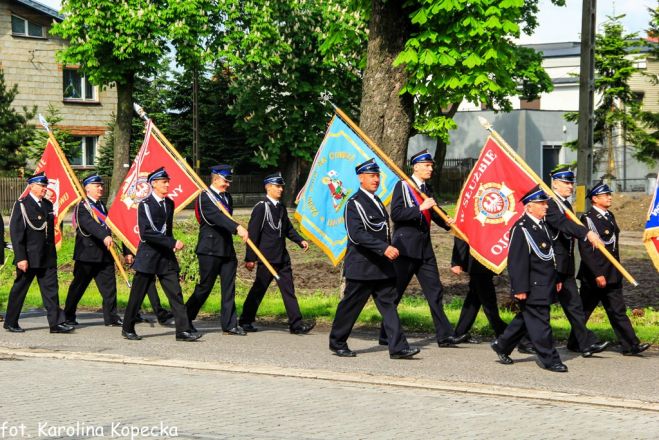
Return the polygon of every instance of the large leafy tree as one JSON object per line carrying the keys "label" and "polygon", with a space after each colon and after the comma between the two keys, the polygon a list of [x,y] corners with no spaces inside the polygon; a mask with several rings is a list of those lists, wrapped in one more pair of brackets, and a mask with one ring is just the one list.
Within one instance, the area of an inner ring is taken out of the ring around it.
{"label": "large leafy tree", "polygon": [[[353,0],[352,6],[370,16],[369,26],[368,61],[364,75],[360,126],[399,164],[404,160],[409,135],[413,129],[439,138],[437,159],[441,165],[449,130],[456,126],[452,119],[463,99],[505,111],[511,108],[509,98],[516,95],[531,99],[552,87],[549,79],[542,69],[540,55],[516,45],[515,40],[522,30],[530,34],[537,26],[538,0]],[[563,5],[565,0],[551,0],[555,5]]]}
{"label": "large leafy tree", "polygon": [[[641,157],[647,157],[655,160],[659,158],[659,152],[657,146],[659,142],[659,113],[648,111],[641,111],[640,118],[649,134],[645,141],[637,146],[637,154]],[[659,6],[652,9],[648,9],[650,16],[650,21],[647,33],[650,38],[647,42],[650,46],[650,51],[648,55],[651,61],[655,63],[659,61]],[[655,73],[646,73],[650,78],[651,83],[655,86],[659,86],[659,76]]]}
{"label": "large leafy tree", "polygon": [[52,32],[68,40],[69,44],[58,56],[63,63],[79,65],[91,83],[103,86],[113,83],[117,86],[118,100],[114,136],[114,150],[113,179],[110,192],[112,198],[128,170],[123,165],[129,162],[129,149],[133,111],[132,106],[135,80],[138,75],[148,77],[162,67],[160,63],[171,47],[177,48],[178,61],[183,65],[194,63],[205,53],[199,44],[209,31],[208,16],[215,3],[211,0],[125,0],[121,1],[107,0],[63,0],[62,11],[66,18],[53,26]]}
{"label": "large leafy tree", "polygon": [[[601,159],[606,158],[608,174],[615,174],[614,151],[618,143],[625,143],[635,148],[634,157],[651,165],[659,156],[656,139],[646,131],[640,122],[642,113],[641,102],[631,88],[630,81],[632,75],[639,72],[635,64],[635,56],[638,52],[639,42],[637,33],[626,34],[620,20],[625,16],[623,15],[608,18],[603,24],[603,32],[596,35],[595,50],[595,91],[600,97],[594,112],[593,142],[602,146],[595,154],[595,166]],[[576,122],[579,114],[572,112],[566,115],[566,119]]]}
{"label": "large leafy tree", "polygon": [[3,174],[12,175],[18,175],[19,169],[23,167],[25,163],[25,150],[21,147],[25,147],[34,136],[34,128],[27,123],[35,116],[37,110],[36,105],[33,109],[23,108],[21,112],[17,111],[12,104],[18,92],[18,85],[8,86],[5,81],[4,72],[0,68],[0,168]]}
{"label": "large leafy tree", "polygon": [[[245,135],[245,141],[254,151],[253,159],[261,168],[282,169],[287,181],[287,197],[291,196],[297,186],[302,163],[312,159],[326,126],[331,109],[319,100],[321,93],[328,91],[333,93],[334,103],[354,113],[360,94],[361,81],[359,68],[365,43],[363,22],[359,15],[347,13],[344,0],[320,2],[309,0],[289,0],[273,2],[246,0],[225,0],[227,16],[222,29],[222,45],[218,45],[223,64],[219,68],[225,68],[230,79],[230,91],[235,97],[229,112],[236,117],[236,127]],[[323,31],[329,22],[346,31],[333,35],[333,51],[321,54],[320,48],[330,36]]]}

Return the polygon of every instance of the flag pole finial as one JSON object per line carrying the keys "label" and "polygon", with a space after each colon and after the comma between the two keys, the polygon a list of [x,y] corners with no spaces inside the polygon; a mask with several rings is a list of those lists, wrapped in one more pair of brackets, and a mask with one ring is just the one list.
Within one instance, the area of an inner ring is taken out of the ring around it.
{"label": "flag pole finial", "polygon": [[49,132],[51,131],[50,128],[49,124],[42,114],[39,114],[38,117],[39,121],[46,131]]}
{"label": "flag pole finial", "polygon": [[141,119],[146,120],[144,121],[148,120],[148,116],[143,108],[137,103],[133,103],[133,106],[135,111]]}
{"label": "flag pole finial", "polygon": [[324,104],[330,104],[335,110],[337,107],[332,101],[333,94],[329,91],[324,91],[320,93],[319,101]]}
{"label": "flag pole finial", "polygon": [[486,130],[491,131],[492,129],[492,124],[485,118],[481,116],[479,116],[478,119],[480,123]]}

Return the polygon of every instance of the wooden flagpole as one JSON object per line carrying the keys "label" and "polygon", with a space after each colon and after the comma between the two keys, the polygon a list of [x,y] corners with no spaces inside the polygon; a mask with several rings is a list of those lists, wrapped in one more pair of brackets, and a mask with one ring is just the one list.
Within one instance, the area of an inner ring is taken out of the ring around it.
{"label": "wooden flagpole", "polygon": [[[83,200],[86,208],[91,214],[95,221],[100,224],[100,221],[90,206],[86,196],[86,192],[77,178],[66,157],[50,128],[48,123],[42,115],[39,115],[39,119],[41,123],[46,130],[52,143],[53,143],[55,151],[69,176]],[[113,243],[109,250],[116,265],[122,277],[130,289],[131,284],[117,253],[116,253],[114,240]]]}
{"label": "wooden flagpole", "polygon": [[[413,188],[415,188],[424,200],[430,198],[421,191],[416,184],[397,164],[393,162],[385,152],[377,146],[373,140],[367,135],[339,108],[333,104],[331,104],[339,117],[350,126],[350,127],[369,147],[397,176]],[[469,243],[468,239],[454,223],[449,225],[451,227],[452,233],[465,242]],[[448,224],[450,219],[445,212],[436,205],[431,208]]]}
{"label": "wooden flagpole", "polygon": [[[517,154],[514,150],[496,130],[492,127],[491,123],[482,117],[479,117],[479,121],[484,128],[490,132],[492,136],[515,160],[540,186],[548,195],[552,197],[563,210],[567,214],[568,218],[577,224],[585,227],[576,215],[564,205],[562,201],[554,192],[535,172],[525,161],[522,157]],[[601,242],[597,247],[600,251],[633,286],[638,286],[637,282],[621,264],[606,248]]]}
{"label": "wooden flagpole", "polygon": [[[170,152],[174,155],[177,160],[186,170],[189,176],[194,180],[198,187],[207,193],[210,199],[220,210],[227,217],[240,225],[226,209],[222,204],[215,200],[214,196],[210,192],[208,185],[203,181],[176,149],[153,123],[151,128],[159,138],[163,141]],[[281,279],[274,268],[249,237],[247,243],[257,256],[270,272],[276,280]],[[142,107],[134,102],[134,108],[137,114],[145,121],[149,121],[150,119]]]}

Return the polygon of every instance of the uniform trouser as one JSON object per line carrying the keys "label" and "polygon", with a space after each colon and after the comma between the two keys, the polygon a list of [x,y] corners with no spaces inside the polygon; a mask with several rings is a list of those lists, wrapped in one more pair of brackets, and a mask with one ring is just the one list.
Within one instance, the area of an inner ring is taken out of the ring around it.
{"label": "uniform trouser", "polygon": [[561,361],[560,356],[554,346],[550,321],[550,305],[529,305],[523,301],[519,302],[521,310],[508,325],[502,335],[497,338],[498,343],[501,348],[506,354],[510,354],[514,348],[527,333],[532,343],[536,350],[539,360],[547,367],[557,363]]}
{"label": "uniform trouser", "polygon": [[176,333],[191,330],[186,310],[178,277],[178,272],[173,269],[162,274],[149,274],[141,272],[136,272],[131,289],[127,306],[125,312],[123,330],[129,332],[134,332],[136,318],[147,291],[154,282],[156,275],[169,301],[175,320]]}
{"label": "uniform trouser", "polygon": [[59,306],[57,268],[52,268],[30,268],[25,272],[17,269],[16,278],[9,294],[5,319],[5,325],[12,326],[18,325],[19,318],[26,295],[33,280],[36,276],[42,298],[43,304],[47,312],[47,317],[50,328],[64,322],[65,318],[63,313]]}
{"label": "uniform trouser", "polygon": [[493,274],[483,273],[485,274],[470,274],[469,286],[469,290],[465,299],[458,322],[455,328],[455,335],[460,336],[468,332],[474,324],[479,310],[481,306],[496,336],[502,334],[506,327],[506,323],[500,318],[497,302],[495,287],[493,281]]}
{"label": "uniform trouser", "polygon": [[197,316],[199,311],[207,299],[212,290],[219,274],[221,282],[221,325],[223,330],[229,330],[237,326],[237,318],[235,302],[235,282],[237,267],[237,261],[236,257],[220,257],[204,255],[198,255],[200,275],[200,282],[197,284],[193,293],[188,300],[186,304],[188,318],[192,322]]}
{"label": "uniform trouser", "polygon": [[[602,289],[591,285],[587,282],[582,282],[580,293],[585,315],[586,322],[594,310],[601,301],[613,330],[619,340],[624,351],[630,350],[632,346],[640,344],[640,342],[633,329],[631,322],[626,313],[626,307],[623,296],[621,284],[608,285]],[[571,332],[570,341],[575,337]]]}
{"label": "uniform trouser", "polygon": [[[396,284],[397,296],[395,302],[396,306],[399,304],[405,291],[411,280],[414,274],[417,278],[428,303],[435,328],[437,341],[441,342],[453,334],[453,329],[443,309],[443,287],[440,280],[436,259],[433,254],[430,258],[416,259],[401,256],[394,261],[394,266],[397,279]],[[380,333],[380,341],[385,343],[386,337],[384,326],[381,326]]]}
{"label": "uniform trouser", "polygon": [[[280,278],[277,282],[284,304],[287,314],[290,329],[295,329],[302,325],[302,317],[298,301],[295,294],[291,264],[291,262],[286,263],[272,264]],[[245,300],[239,322],[241,325],[246,324],[250,324],[254,322],[258,309],[270,283],[274,277],[264,265],[259,263],[257,268],[255,280]]]}
{"label": "uniform trouser", "polygon": [[170,317],[168,309],[163,308],[156,288],[155,278],[152,283],[148,287],[146,295],[148,298],[154,313],[160,321],[165,320]]}
{"label": "uniform trouser", "polygon": [[66,299],[64,311],[66,319],[71,321],[75,321],[77,307],[84,293],[93,279],[96,283],[98,289],[102,297],[104,321],[105,325],[110,325],[119,318],[117,311],[117,296],[116,277],[114,263],[95,263],[76,261],[74,265],[74,278],[69,288]]}
{"label": "uniform trouser", "polygon": [[586,318],[583,307],[582,300],[579,295],[578,290],[574,276],[561,275],[562,285],[562,289],[557,294],[560,303],[567,318],[570,323],[572,333],[574,337],[571,344],[568,340],[568,348],[584,351],[593,344],[600,342],[596,335],[591,331],[586,328]]}
{"label": "uniform trouser", "polygon": [[347,279],[343,297],[338,305],[330,334],[330,348],[335,349],[347,348],[347,340],[358,317],[371,295],[383,319],[383,325],[388,343],[389,352],[393,354],[409,347],[402,330],[396,304],[397,293],[394,279],[376,280],[353,280]]}

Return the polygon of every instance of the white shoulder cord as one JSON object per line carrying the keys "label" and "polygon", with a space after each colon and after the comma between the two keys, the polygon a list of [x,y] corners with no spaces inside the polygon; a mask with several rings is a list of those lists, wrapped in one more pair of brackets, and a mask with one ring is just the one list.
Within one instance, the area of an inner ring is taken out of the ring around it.
{"label": "white shoulder cord", "polygon": [[543,253],[526,228],[522,227],[521,228],[524,233],[527,242],[530,248],[538,258],[539,258],[543,261],[547,261],[554,260],[554,251],[552,245],[547,253]]}
{"label": "white shoulder cord", "polygon": [[404,204],[407,208],[416,206],[416,205],[415,201],[411,197],[409,185],[406,182],[402,182],[403,188],[402,187],[403,198]]}
{"label": "white shoulder cord", "polygon": [[262,230],[265,222],[267,221],[268,224],[273,230],[278,231],[280,237],[281,237],[281,233],[282,221],[280,217],[277,225],[274,224],[274,219],[273,219],[271,210],[267,202],[262,202],[260,203],[264,203],[265,207],[264,219],[262,223],[261,230]]}
{"label": "white shoulder cord", "polygon": [[201,192],[199,195],[198,201],[199,211],[201,217],[207,225],[211,226],[215,226],[214,224],[208,221],[205,217],[203,213],[201,198],[204,193],[208,196],[212,203],[211,195],[207,192]]}
{"label": "white shoulder cord", "polygon": [[[586,221],[590,230],[594,232],[601,239],[602,239],[597,228],[593,222],[589,217],[586,217]],[[616,236],[615,231],[612,235],[611,239],[607,241],[602,240],[602,242],[606,245],[613,245],[613,249],[615,249],[616,245]]]}
{"label": "white shoulder cord", "polygon": [[85,234],[80,225],[79,218],[79,205],[80,207],[79,203],[75,208],[74,213],[76,222],[76,226],[80,233],[83,237],[87,238],[91,236],[91,233],[87,234]]}
{"label": "white shoulder cord", "polygon": [[145,211],[147,218],[152,229],[157,232],[163,235],[166,235],[167,227],[167,223],[166,219],[161,229],[157,229],[154,224],[152,218],[150,211],[150,209],[147,203],[144,203]]}
{"label": "white shoulder cord", "polygon": [[22,215],[24,220],[24,224],[30,226],[30,228],[36,231],[40,231],[45,230],[46,236],[48,232],[47,227],[47,222],[48,224],[47,218],[45,219],[43,224],[39,227],[34,226],[28,218],[24,204],[20,201],[20,207]]}

